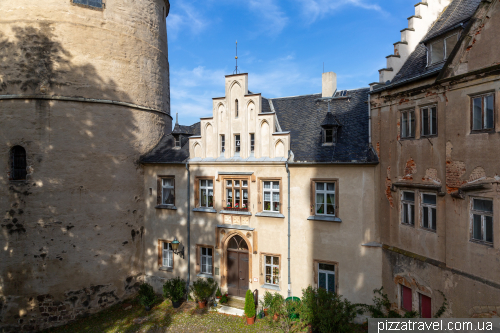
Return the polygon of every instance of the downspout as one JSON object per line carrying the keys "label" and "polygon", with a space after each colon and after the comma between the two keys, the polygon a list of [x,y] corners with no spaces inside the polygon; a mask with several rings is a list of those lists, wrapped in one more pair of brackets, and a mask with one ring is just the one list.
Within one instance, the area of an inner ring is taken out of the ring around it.
{"label": "downspout", "polygon": [[189,291],[190,283],[190,176],[189,163],[187,160],[186,164],[187,176],[187,280],[186,287],[187,285],[186,292],[186,300],[188,300]]}
{"label": "downspout", "polygon": [[291,284],[291,276],[290,255],[290,241],[291,237],[290,216],[290,172],[288,162],[289,157],[290,159],[290,152],[289,150],[288,158],[286,162],[286,169],[288,181],[288,185],[287,189],[288,195],[288,244],[288,297],[292,297]]}
{"label": "downspout", "polygon": [[371,125],[371,105],[370,101],[371,99],[371,95],[369,92],[368,97],[368,125],[369,143],[369,148],[372,144],[372,140]]}

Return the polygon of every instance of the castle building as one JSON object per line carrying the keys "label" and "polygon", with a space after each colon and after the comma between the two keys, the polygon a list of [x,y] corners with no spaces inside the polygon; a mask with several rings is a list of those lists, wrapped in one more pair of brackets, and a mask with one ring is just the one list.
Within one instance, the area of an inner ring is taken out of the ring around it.
{"label": "castle building", "polygon": [[[383,285],[395,307],[403,311],[414,310],[427,317],[436,315],[446,296],[448,305],[444,317],[493,317],[500,311],[500,238],[499,163],[497,157],[500,144],[499,100],[500,94],[500,47],[498,41],[500,30],[500,1],[455,0],[450,2],[425,33],[388,84],[381,75],[381,82],[372,84],[370,92],[373,141],[380,159],[378,170],[377,202],[381,240],[383,244]],[[429,1],[416,6],[435,6],[438,1]]]}
{"label": "castle building", "polygon": [[144,207],[143,172],[138,158],[158,144],[165,132],[170,132],[172,123],[169,104],[169,74],[166,23],[169,7],[168,0],[40,0],[0,1],[0,205],[2,212],[0,223],[0,332],[14,332],[36,330],[64,323],[78,315],[94,312],[134,293],[143,272]]}
{"label": "castle building", "polygon": [[[375,214],[375,190],[377,157],[369,142],[368,89],[337,90],[336,74],[324,72],[322,93],[270,99],[248,90],[248,74],[225,75],[225,96],[213,98],[213,115],[190,127],[176,124],[172,133],[167,135],[153,151],[144,157],[146,205],[145,220],[145,277],[158,291],[166,279],[178,276],[191,279],[213,277],[224,292],[243,298],[247,289],[258,290],[260,297],[265,291],[278,292],[285,296],[301,296],[303,289],[310,285],[340,293],[353,302],[370,303],[373,289],[382,285],[381,260],[382,250],[378,238]],[[184,255],[173,253],[172,242],[178,240]]]}

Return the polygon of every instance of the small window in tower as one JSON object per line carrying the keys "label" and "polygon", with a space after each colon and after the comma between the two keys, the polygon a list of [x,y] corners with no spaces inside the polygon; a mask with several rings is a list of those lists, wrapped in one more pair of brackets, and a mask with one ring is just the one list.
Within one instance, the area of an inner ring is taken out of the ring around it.
{"label": "small window in tower", "polygon": [[103,5],[102,0],[72,0],[73,3],[80,5],[96,8],[103,8]]}
{"label": "small window in tower", "polygon": [[27,176],[27,169],[26,152],[24,148],[20,146],[14,146],[11,150],[11,171],[10,180],[26,180]]}
{"label": "small window in tower", "polygon": [[237,99],[235,101],[235,117],[238,118],[239,114],[239,103]]}

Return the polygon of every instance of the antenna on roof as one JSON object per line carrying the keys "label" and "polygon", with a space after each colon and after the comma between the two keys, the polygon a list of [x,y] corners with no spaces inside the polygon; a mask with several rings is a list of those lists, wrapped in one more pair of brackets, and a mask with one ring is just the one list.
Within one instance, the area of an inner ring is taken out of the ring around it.
{"label": "antenna on roof", "polygon": [[233,70],[233,74],[238,74],[238,67],[237,62],[238,58],[237,53],[237,39],[236,41],[236,54],[235,58],[236,62],[236,67],[234,72]]}

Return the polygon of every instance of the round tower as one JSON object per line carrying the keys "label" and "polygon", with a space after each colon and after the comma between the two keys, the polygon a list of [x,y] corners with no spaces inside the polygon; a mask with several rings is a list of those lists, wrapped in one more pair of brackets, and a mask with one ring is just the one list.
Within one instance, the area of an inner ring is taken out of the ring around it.
{"label": "round tower", "polygon": [[0,259],[0,330],[16,332],[62,324],[82,314],[93,312],[115,303],[134,292],[144,273],[143,264],[144,257],[142,245],[144,206],[143,173],[138,161],[141,155],[152,149],[171,128],[166,20],[169,10],[169,0],[18,0],[0,2],[0,137],[0,228],[2,248]]}

